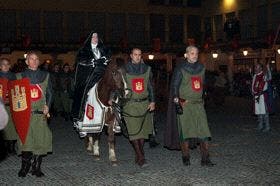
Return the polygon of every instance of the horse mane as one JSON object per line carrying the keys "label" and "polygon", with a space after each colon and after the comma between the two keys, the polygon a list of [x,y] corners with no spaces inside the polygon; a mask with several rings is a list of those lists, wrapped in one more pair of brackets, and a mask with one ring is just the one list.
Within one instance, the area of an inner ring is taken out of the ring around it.
{"label": "horse mane", "polygon": [[109,106],[108,102],[110,98],[112,92],[116,90],[117,88],[117,87],[113,78],[112,72],[115,71],[117,71],[118,67],[115,61],[110,61],[108,65],[105,70],[105,71],[101,79],[98,83],[97,92],[98,90],[98,96],[100,100],[105,106]]}

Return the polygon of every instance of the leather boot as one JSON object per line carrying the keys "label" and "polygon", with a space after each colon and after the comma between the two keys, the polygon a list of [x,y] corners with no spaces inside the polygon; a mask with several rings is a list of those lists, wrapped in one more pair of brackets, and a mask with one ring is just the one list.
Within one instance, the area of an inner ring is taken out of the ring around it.
{"label": "leather boot", "polygon": [[33,156],[32,169],[32,175],[35,175],[36,177],[40,177],[44,176],[44,174],[41,170],[42,156],[40,155],[35,155]]}
{"label": "leather boot", "polygon": [[204,142],[201,142],[200,145],[201,155],[202,157],[201,162],[201,166],[206,166],[211,167],[215,165],[216,164],[212,163],[209,157],[208,147],[208,143]]}
{"label": "leather boot", "polygon": [[189,166],[190,165],[190,161],[189,148],[189,143],[187,142],[181,142],[180,146],[181,146],[182,155],[182,159],[183,163],[185,166]]}
{"label": "leather boot", "polygon": [[32,153],[32,152],[23,151],[22,154],[22,165],[20,171],[18,172],[18,176],[21,177],[25,177],[29,171],[31,165]]}
{"label": "leather boot", "polygon": [[145,158],[144,147],[145,140],[143,139],[138,139],[139,146],[143,157],[142,159],[138,161],[138,165],[141,167],[147,167],[148,165]]}
{"label": "leather boot", "polygon": [[140,145],[140,141],[138,140],[132,140],[131,142],[133,146],[135,153],[135,163],[139,165],[141,167],[143,164],[144,157],[142,153],[142,151]]}

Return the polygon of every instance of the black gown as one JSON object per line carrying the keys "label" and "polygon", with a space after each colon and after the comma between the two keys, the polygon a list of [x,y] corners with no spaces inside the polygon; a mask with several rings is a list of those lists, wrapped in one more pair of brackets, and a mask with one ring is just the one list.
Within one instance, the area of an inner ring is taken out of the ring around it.
{"label": "black gown", "polygon": [[97,47],[100,53],[100,57],[98,60],[92,52],[91,43],[92,34],[97,32],[92,32],[90,33],[83,46],[80,48],[76,57],[75,68],[74,91],[73,102],[72,107],[71,114],[75,122],[83,118],[85,110],[85,103],[87,99],[88,95],[87,94],[92,87],[101,79],[105,71],[107,65],[106,63],[111,56],[110,51],[105,47],[100,39],[99,40]]}

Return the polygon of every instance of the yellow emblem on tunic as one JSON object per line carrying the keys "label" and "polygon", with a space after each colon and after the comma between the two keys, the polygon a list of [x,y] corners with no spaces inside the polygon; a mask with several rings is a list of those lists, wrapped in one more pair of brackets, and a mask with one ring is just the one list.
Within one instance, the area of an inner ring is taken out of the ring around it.
{"label": "yellow emblem on tunic", "polygon": [[21,87],[21,89],[18,84],[17,86],[16,84],[15,89],[11,89],[12,100],[13,110],[16,112],[22,111],[26,109],[27,109],[26,95],[25,91],[25,87]]}
{"label": "yellow emblem on tunic", "polygon": [[3,87],[4,86],[0,85],[0,98],[3,98]]}
{"label": "yellow emblem on tunic", "polygon": [[32,90],[31,88],[31,98],[38,98],[39,96],[39,94],[38,89],[33,88]]}
{"label": "yellow emblem on tunic", "polygon": [[201,81],[196,80],[192,83],[194,83],[194,88],[196,89],[200,89],[200,85],[201,87],[200,82]]}
{"label": "yellow emblem on tunic", "polygon": [[143,90],[143,84],[141,82],[137,82],[135,86],[135,90],[140,91],[138,90]]}

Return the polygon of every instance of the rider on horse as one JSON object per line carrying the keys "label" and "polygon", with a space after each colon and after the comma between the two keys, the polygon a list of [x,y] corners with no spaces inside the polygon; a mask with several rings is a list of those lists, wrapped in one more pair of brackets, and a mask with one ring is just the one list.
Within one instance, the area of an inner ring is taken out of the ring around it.
{"label": "rider on horse", "polygon": [[100,80],[105,71],[108,62],[110,57],[110,51],[104,46],[102,41],[98,39],[98,35],[96,32],[92,31],[78,52],[76,59],[75,68],[76,68],[74,84],[75,88],[74,92],[74,96],[72,108],[72,115],[74,122],[83,120],[83,118],[85,111],[85,105],[88,95],[89,90]]}

